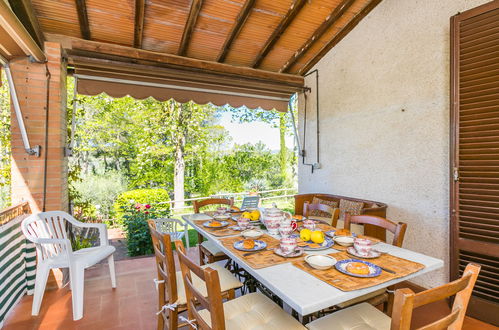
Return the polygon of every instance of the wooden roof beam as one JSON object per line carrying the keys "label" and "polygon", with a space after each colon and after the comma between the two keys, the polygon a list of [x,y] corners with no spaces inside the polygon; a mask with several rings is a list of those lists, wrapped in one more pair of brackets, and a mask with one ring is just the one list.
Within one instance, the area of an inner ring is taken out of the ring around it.
{"label": "wooden roof beam", "polygon": [[185,25],[181,41],[177,55],[184,56],[187,50],[197,19],[202,6],[203,0],[192,0],[188,18]]}
{"label": "wooden roof beam", "polygon": [[261,63],[266,56],[273,48],[275,44],[288,27],[299,13],[304,6],[308,0],[295,0],[295,1],[285,16],[282,20],[269,38],[264,46],[256,57],[251,67],[255,68],[259,67]]}
{"label": "wooden roof beam", "polygon": [[255,4],[256,0],[246,0],[242,8],[237,17],[234,25],[223,45],[220,53],[217,58],[216,62],[224,62],[227,55],[233,42],[240,32],[249,15]]}
{"label": "wooden roof beam", "polygon": [[271,81],[302,88],[304,79],[301,75],[285,74],[250,68],[235,66],[227,64],[191,58],[170,54],[156,52],[101,42],[91,41],[63,36],[47,34],[48,39],[60,42],[68,51],[68,53],[76,53],[86,52],[86,56],[93,56],[96,58],[107,58],[117,60],[126,60],[135,63],[142,61],[154,62],[163,67],[189,69],[193,71],[207,72],[221,75],[238,76],[247,77],[264,81]]}
{"label": "wooden roof beam", "polygon": [[[27,55],[31,55],[37,61],[42,62],[46,61],[46,57],[42,49],[35,41],[7,4],[2,0],[0,3],[0,27],[6,32],[7,36],[5,39],[10,39]],[[0,49],[2,45],[0,42]]]}
{"label": "wooden roof beam", "polygon": [[144,23],[145,15],[145,0],[135,0],[135,13],[134,36],[134,42],[133,46],[136,48],[142,48],[143,34]]}
{"label": "wooden roof beam", "polygon": [[322,37],[322,36],[333,24],[337,22],[340,17],[352,6],[355,0],[343,0],[333,11],[326,19],[316,30],[313,34],[305,43],[286,63],[278,72],[286,72],[311,48],[314,43]]}
{"label": "wooden roof beam", "polygon": [[86,0],[75,0],[76,7],[77,11],[81,34],[84,39],[90,40],[91,38],[88,16],[87,11]]}
{"label": "wooden roof beam", "polygon": [[31,0],[8,0],[12,10],[16,15],[21,22],[32,37],[37,43],[42,48],[45,39],[34,10],[32,6]]}
{"label": "wooden roof beam", "polygon": [[340,31],[338,33],[335,37],[324,46],[322,48],[314,57],[299,70],[298,74],[302,75],[306,73],[324,56],[347,35],[350,31],[354,29],[357,24],[375,8],[382,0],[373,0],[367,5]]}

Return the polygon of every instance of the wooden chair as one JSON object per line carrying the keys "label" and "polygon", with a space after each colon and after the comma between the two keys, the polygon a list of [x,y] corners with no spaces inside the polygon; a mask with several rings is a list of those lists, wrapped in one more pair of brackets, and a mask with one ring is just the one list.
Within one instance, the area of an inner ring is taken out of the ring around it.
{"label": "wooden chair", "polygon": [[[155,220],[149,220],[148,223],[156,259],[157,277],[156,281],[158,290],[158,307],[159,311],[157,323],[158,330],[163,329],[177,329],[177,327],[188,325],[186,323],[178,325],[178,314],[187,310],[187,300],[180,270],[176,272],[171,239],[170,235],[157,231]],[[222,295],[228,299],[233,299],[235,296],[235,289],[243,286],[231,273],[222,267],[216,264],[214,265],[205,265],[220,271],[222,280]],[[199,288],[205,284],[195,280],[195,285]],[[207,294],[205,289],[201,289],[205,295]]]}
{"label": "wooden chair", "polygon": [[[314,203],[305,202],[303,206],[303,214],[306,218],[311,217],[313,217],[326,222],[330,225],[336,228],[339,217],[339,208],[334,208],[326,204]],[[321,211],[326,213],[330,215],[330,217],[326,219],[321,219],[324,217],[317,217],[311,216],[312,211]]]}
{"label": "wooden chair", "polygon": [[391,318],[370,304],[364,303],[347,308],[311,322],[306,326],[310,330],[317,330],[337,328],[345,329],[362,328],[367,328],[399,330],[410,330],[413,310],[418,307],[456,295],[454,301],[450,314],[419,329],[429,330],[446,329],[457,330],[462,328],[465,315],[469,300],[480,270],[480,266],[475,264],[468,264],[463,273],[462,277],[457,280],[439,287],[427,290],[416,294],[408,288],[400,289],[395,292],[395,300],[393,313]]}
{"label": "wooden chair", "polygon": [[[256,292],[245,295],[224,303],[221,294],[219,271],[215,270],[210,267],[202,268],[196,264],[186,256],[182,241],[176,240],[175,244],[178,254],[184,283],[186,290],[188,314],[188,321],[193,328],[205,330],[246,329],[284,329],[288,330],[305,329],[301,324],[290,315],[285,312],[276,304],[264,295]],[[204,281],[208,294],[206,298],[193,281],[196,276]]]}
{"label": "wooden chair", "polygon": [[[209,241],[204,241],[204,237],[198,232],[198,241],[200,266],[205,264],[205,258],[208,258],[208,263],[213,263],[217,261],[229,259],[229,257],[222,252],[216,245]],[[194,212],[199,214],[201,208],[210,205],[227,205],[230,207],[232,207],[234,203],[234,198],[227,199],[221,198],[211,198],[207,199],[193,202]]]}
{"label": "wooden chair", "polygon": [[383,228],[393,233],[394,235],[393,239],[391,244],[398,247],[402,246],[406,230],[407,230],[407,224],[402,222],[396,223],[384,218],[376,216],[362,215],[352,216],[346,212],[344,227],[350,230],[351,225],[352,223],[359,224],[368,224],[379,227]]}

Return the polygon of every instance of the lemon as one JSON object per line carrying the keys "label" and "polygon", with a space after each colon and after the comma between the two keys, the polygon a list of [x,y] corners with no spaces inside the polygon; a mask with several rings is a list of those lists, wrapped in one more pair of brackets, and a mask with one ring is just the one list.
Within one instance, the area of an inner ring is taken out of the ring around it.
{"label": "lemon", "polygon": [[303,241],[308,241],[312,238],[311,237],[312,232],[308,229],[302,229],[300,232],[300,239]]}
{"label": "lemon", "polygon": [[250,212],[250,216],[249,218],[253,221],[255,221],[259,219],[260,217],[260,212],[258,210],[254,210]]}
{"label": "lemon", "polygon": [[311,239],[314,243],[318,244],[322,244],[323,243],[325,239],[324,234],[322,231],[315,231],[311,233]]}
{"label": "lemon", "polygon": [[249,212],[243,212],[241,216],[242,218],[251,219],[251,213]]}

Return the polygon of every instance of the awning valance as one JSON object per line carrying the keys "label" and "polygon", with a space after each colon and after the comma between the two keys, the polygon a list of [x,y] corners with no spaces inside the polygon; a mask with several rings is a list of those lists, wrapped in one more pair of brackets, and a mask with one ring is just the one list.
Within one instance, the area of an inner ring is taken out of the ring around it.
{"label": "awning valance", "polygon": [[182,103],[190,101],[200,104],[210,103],[220,106],[228,104],[234,107],[262,108],[268,110],[274,109],[286,112],[291,95],[302,90],[301,86],[266,81],[238,76],[217,75],[213,73],[186,71],[176,68],[160,68],[146,65],[126,63],[114,61],[85,58],[74,56],[70,59],[75,68],[74,76],[77,77],[77,93],[85,95],[97,95],[103,92],[113,97],[122,97],[128,95],[137,99],[143,99],[151,97],[161,101],[172,99]]}

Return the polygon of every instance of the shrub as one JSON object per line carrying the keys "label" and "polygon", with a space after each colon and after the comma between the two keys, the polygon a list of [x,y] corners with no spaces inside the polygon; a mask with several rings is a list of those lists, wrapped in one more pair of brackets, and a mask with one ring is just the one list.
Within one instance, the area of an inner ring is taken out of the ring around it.
{"label": "shrub", "polygon": [[152,243],[148,227],[147,220],[162,217],[166,217],[170,214],[164,211],[159,211],[155,209],[148,204],[130,204],[126,207],[124,207],[123,222],[123,227],[127,241],[128,256],[136,256],[152,254],[153,250]]}
{"label": "shrub", "polygon": [[102,174],[91,174],[83,176],[80,179],[73,183],[74,187],[79,193],[81,197],[80,199],[89,203],[94,207],[96,213],[98,212],[101,217],[108,219],[112,214],[113,208],[113,204],[118,195],[127,190],[127,183],[124,175],[116,171],[110,171]]}
{"label": "shrub", "polygon": [[[169,195],[167,191],[163,189],[138,189],[124,192],[119,195],[114,203],[114,208],[116,220],[121,223],[126,210],[130,208],[131,205],[136,203],[153,205],[162,202],[166,202],[170,200]],[[155,206],[155,210],[161,211],[165,213],[169,213],[169,204],[165,203],[160,206]]]}

